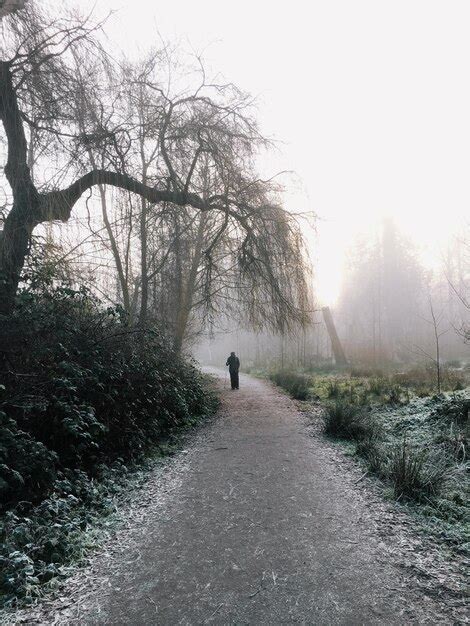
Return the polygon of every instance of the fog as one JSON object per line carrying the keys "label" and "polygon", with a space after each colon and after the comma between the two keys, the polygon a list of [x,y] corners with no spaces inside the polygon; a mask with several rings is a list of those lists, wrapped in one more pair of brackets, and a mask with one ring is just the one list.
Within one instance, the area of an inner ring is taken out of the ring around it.
{"label": "fog", "polygon": [[376,623],[467,623],[463,590],[468,533],[470,377],[470,4],[468,0],[314,0],[307,2],[184,0],[0,0],[0,563],[0,623],[93,623],[164,624],[249,623],[365,623],[373,613]]}
{"label": "fog", "polygon": [[[237,349],[246,362],[293,363],[304,365],[335,361],[321,309],[329,306],[348,360],[378,364],[433,360],[436,324],[439,328],[443,359],[467,359],[469,263],[468,254],[468,224],[470,153],[470,85],[464,77],[468,74],[470,9],[467,2],[327,2],[300,3],[274,8],[270,2],[240,3],[227,14],[216,2],[206,0],[195,4],[178,1],[162,6],[143,0],[127,2],[83,0],[68,4],[85,11],[93,9],[96,20],[109,13],[102,38],[114,61],[139,59],[147,49],[178,49],[178,70],[171,75],[171,81],[194,83],[194,74],[185,68],[202,62],[207,76],[216,81],[233,81],[249,97],[262,133],[274,142],[252,153],[260,177],[276,177],[276,198],[293,214],[315,215],[315,220],[299,219],[300,228],[305,239],[310,301],[303,311],[308,319],[303,327],[288,324],[282,333],[269,329],[270,323],[252,324],[242,303],[191,312],[185,348],[203,362],[222,362],[229,349]],[[120,300],[113,256],[100,234],[104,226],[96,193],[78,205],[67,225],[41,227],[37,230],[61,245],[68,259],[71,250],[75,270],[109,301]],[[140,239],[131,227],[126,257],[131,265],[141,254]],[[114,220],[123,219],[118,197],[108,193]],[[65,165],[57,159],[37,166],[44,175]],[[168,325],[175,311],[159,297],[160,312],[167,307],[162,324]],[[57,11],[62,4],[51,0],[46,5]],[[170,70],[160,80],[170,83]],[[155,258],[164,259],[164,252],[156,251]]]}
{"label": "fog", "polygon": [[[283,202],[292,211],[313,211],[317,216],[315,231],[304,227],[313,269],[313,328],[301,331],[303,349],[311,359],[333,358],[319,309],[324,305],[332,307],[339,334],[351,358],[406,360],[424,357],[432,344],[433,328],[429,322],[431,302],[440,317],[445,358],[458,358],[468,353],[459,333],[466,323],[469,272],[466,248],[470,194],[467,182],[470,168],[470,87],[464,76],[468,73],[470,9],[467,2],[316,2],[274,7],[268,2],[240,3],[228,15],[212,0],[196,4],[177,2],[162,7],[140,0],[130,4],[100,0],[97,11],[116,10],[109,23],[108,37],[128,54],[137,54],[146,42],[178,41],[188,54],[201,54],[211,72],[233,81],[254,95],[262,130],[277,141],[275,150],[257,156],[264,175],[290,170],[279,178],[284,185]],[[268,357],[283,359],[291,340],[268,335],[246,335],[243,321],[231,319],[204,329],[206,336],[213,334],[211,355],[219,344],[224,354],[232,345],[244,351],[250,361],[254,359],[253,337],[264,346]],[[398,260],[382,258],[380,246],[387,223],[393,226],[404,255]],[[206,347],[195,350],[198,356],[208,359]]]}
{"label": "fog", "polygon": [[[228,12],[212,0],[193,3],[177,1],[160,6],[145,0],[136,0],[131,3],[99,0],[96,10],[103,15],[109,8],[115,11],[106,30],[117,47],[132,53],[159,39],[180,42],[187,52],[201,53],[210,69],[256,96],[262,131],[279,141],[276,151],[262,157],[260,166],[267,175],[290,169],[297,176],[286,180],[285,202],[293,210],[313,210],[318,214],[317,239],[311,239],[311,255],[315,262],[316,290],[320,303],[333,306],[339,296],[347,253],[357,235],[375,237],[383,219],[390,216],[403,233],[412,239],[426,267],[437,268],[452,238],[461,234],[469,208],[470,194],[467,182],[470,165],[470,85],[464,76],[468,75],[470,7],[464,0],[450,3],[421,0],[387,3],[370,0],[315,2],[275,6],[265,1],[253,3],[244,0]],[[82,7],[96,4],[82,1]]]}
{"label": "fog", "polygon": [[[470,354],[468,343],[468,329],[469,311],[467,298],[469,283],[469,229],[450,242],[440,264],[433,271],[425,265],[416,246],[398,228],[392,219],[384,220],[376,237],[356,237],[349,249],[337,302],[332,311],[337,332],[349,363],[376,366],[418,363],[431,367],[435,357],[437,332],[441,361],[467,361]],[[283,335],[258,334],[246,331],[243,327],[228,320],[212,330],[198,345],[197,354],[202,361],[213,364],[222,362],[225,354],[234,349],[249,367],[268,366],[275,368],[291,366],[312,367],[336,363],[334,352],[321,308],[317,306],[311,311],[310,324],[305,328]]]}

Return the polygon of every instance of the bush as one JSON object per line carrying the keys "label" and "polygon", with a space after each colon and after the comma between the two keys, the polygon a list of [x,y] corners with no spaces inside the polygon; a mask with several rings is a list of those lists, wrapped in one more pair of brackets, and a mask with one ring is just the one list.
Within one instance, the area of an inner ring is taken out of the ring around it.
{"label": "bush", "polygon": [[403,497],[416,500],[420,500],[427,497],[436,497],[440,492],[447,478],[447,468],[441,460],[436,459],[430,460],[426,450],[412,450],[404,438],[402,445],[395,448],[391,461],[390,473],[394,486],[394,496],[398,499]]}
{"label": "bush", "polygon": [[129,327],[123,311],[118,307],[106,308],[85,289],[49,285],[42,289],[26,289],[21,293],[14,314],[0,321],[0,496],[3,512],[0,522],[0,593],[10,600],[12,593],[27,594],[57,567],[69,563],[76,553],[71,548],[91,505],[98,506],[94,493],[104,470],[114,464],[141,461],[149,450],[161,444],[179,429],[189,426],[216,408],[215,397],[207,390],[203,377],[192,364],[184,361],[155,329],[138,329]]}
{"label": "bush", "polygon": [[57,475],[56,469],[58,462],[57,454],[47,449],[45,445],[37,441],[29,434],[18,429],[16,422],[8,418],[4,412],[0,412],[0,502],[28,500],[39,500],[46,494]]}
{"label": "bush", "polygon": [[336,380],[328,381],[326,389],[327,397],[331,399],[332,398],[339,398],[342,394],[342,390],[340,386],[338,381],[335,379]]}
{"label": "bush", "polygon": [[358,442],[356,446],[356,454],[357,454],[365,459],[371,472],[378,475],[383,478],[385,478],[387,474],[388,461],[386,453],[383,447],[375,437],[369,437]]}
{"label": "bush", "polygon": [[277,385],[284,389],[294,398],[298,400],[306,400],[309,396],[309,391],[310,377],[304,374],[300,374],[288,371],[281,370],[270,375],[270,379]]}
{"label": "bush", "polygon": [[387,389],[389,385],[386,379],[382,377],[374,377],[369,380],[368,383],[369,392],[374,395],[381,396]]}
{"label": "bush", "polygon": [[439,430],[434,438],[433,443],[439,445],[443,451],[452,461],[460,463],[465,461],[468,456],[470,427],[469,415],[470,409],[470,399],[467,397],[459,397],[455,396],[452,398],[444,398],[432,412],[430,417],[435,426],[437,426]]}
{"label": "bush", "polygon": [[[4,374],[0,396],[1,424],[4,442],[0,448],[0,464],[8,466],[2,472],[23,484],[21,492],[10,489],[3,493],[15,500],[42,498],[47,483],[51,484],[57,468],[79,468],[91,473],[99,463],[110,462],[117,458],[134,459],[141,457],[148,448],[173,431],[209,411],[208,397],[200,374],[192,365],[185,362],[174,352],[157,331],[129,328],[120,308],[104,308],[86,291],[60,287],[39,295],[30,292],[22,293],[21,304],[2,327],[0,360]],[[36,476],[35,466],[43,466],[38,480],[30,480],[28,472]]]}
{"label": "bush", "polygon": [[118,462],[111,467],[101,467],[99,473],[100,480],[93,480],[80,470],[59,471],[51,496],[43,500],[35,507],[28,506],[26,502],[19,503],[14,509],[5,513],[0,520],[0,604],[11,604],[16,602],[18,597],[24,597],[28,600],[41,594],[40,585],[46,583],[52,587],[57,579],[62,578],[71,571],[70,565],[81,561],[86,555],[86,537],[83,532],[91,522],[98,522],[101,516],[115,511],[114,497],[118,494],[129,490],[130,481],[135,479],[136,471],[129,479],[127,468]]}
{"label": "bush", "polygon": [[[422,367],[416,366],[405,371],[396,373],[391,376],[390,381],[403,387],[411,389],[420,397],[431,395],[436,391],[436,374],[434,366],[428,366]],[[446,365],[441,368],[441,383],[442,391],[453,391],[465,388],[469,383],[468,375],[463,371],[450,368]]]}
{"label": "bush", "polygon": [[386,401],[387,403],[392,405],[396,405],[401,403],[402,391],[399,385],[391,385],[386,395]]}
{"label": "bush", "polygon": [[378,424],[374,421],[372,416],[368,413],[363,408],[341,399],[338,399],[333,402],[328,403],[325,409],[324,416],[325,432],[329,435],[338,438],[361,441],[367,439],[376,439],[379,435],[379,429]]}

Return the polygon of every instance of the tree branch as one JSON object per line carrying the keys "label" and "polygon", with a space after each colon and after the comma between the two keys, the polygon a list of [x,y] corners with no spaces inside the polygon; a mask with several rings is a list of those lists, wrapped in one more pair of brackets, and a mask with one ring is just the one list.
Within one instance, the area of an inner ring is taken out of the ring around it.
{"label": "tree branch", "polygon": [[207,210],[211,207],[196,194],[179,191],[160,190],[142,183],[132,177],[122,173],[97,169],[89,172],[78,179],[71,185],[65,189],[51,192],[41,195],[40,218],[38,222],[54,220],[67,221],[75,204],[86,190],[96,185],[103,184],[109,185],[135,193],[152,203],[169,202],[179,206],[189,205],[200,210]]}

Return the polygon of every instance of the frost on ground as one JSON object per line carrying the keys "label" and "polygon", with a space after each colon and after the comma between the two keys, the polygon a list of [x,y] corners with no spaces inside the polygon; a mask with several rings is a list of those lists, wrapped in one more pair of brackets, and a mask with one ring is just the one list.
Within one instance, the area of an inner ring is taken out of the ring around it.
{"label": "frost on ground", "polygon": [[389,406],[381,405],[372,410],[372,415],[379,425],[382,433],[382,441],[381,446],[385,457],[393,457],[394,450],[400,449],[404,445],[418,454],[424,454],[424,469],[429,468],[436,478],[442,479],[438,493],[431,498],[423,494],[419,502],[419,506],[409,505],[411,514],[419,514],[422,524],[439,539],[445,541],[453,551],[469,556],[470,552],[470,510],[469,506],[470,486],[470,463],[468,458],[470,397],[467,390],[453,393],[424,398],[415,398],[404,405],[398,404]]}
{"label": "frost on ground", "polygon": [[91,560],[90,566],[70,579],[57,599],[16,614],[15,623],[80,624],[188,624],[203,623],[272,624],[291,622],[323,624],[366,623],[465,623],[463,559],[448,561],[445,549],[417,533],[412,519],[382,498],[376,486],[350,458],[320,436],[318,422],[299,412],[294,402],[267,383],[243,376],[240,393],[222,389],[223,405],[218,419],[204,426],[184,450],[151,476],[143,489],[136,493],[124,513],[128,524],[116,533]]}

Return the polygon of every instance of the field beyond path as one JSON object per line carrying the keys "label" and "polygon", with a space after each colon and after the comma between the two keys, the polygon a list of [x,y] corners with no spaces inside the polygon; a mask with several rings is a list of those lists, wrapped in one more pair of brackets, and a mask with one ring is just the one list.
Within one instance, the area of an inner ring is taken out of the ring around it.
{"label": "field beyond path", "polygon": [[222,405],[219,417],[201,430],[181,457],[183,469],[174,466],[179,478],[169,478],[166,497],[149,502],[145,522],[131,529],[133,543],[94,565],[94,590],[81,605],[77,598],[64,621],[56,614],[57,623],[106,624],[280,624],[289,623],[320,624],[353,624],[448,623],[440,611],[441,604],[413,587],[413,577],[391,557],[394,545],[386,544],[355,474],[351,476],[336,462],[329,446],[312,433],[311,427],[292,400],[266,382],[242,375],[240,391],[221,388]]}

